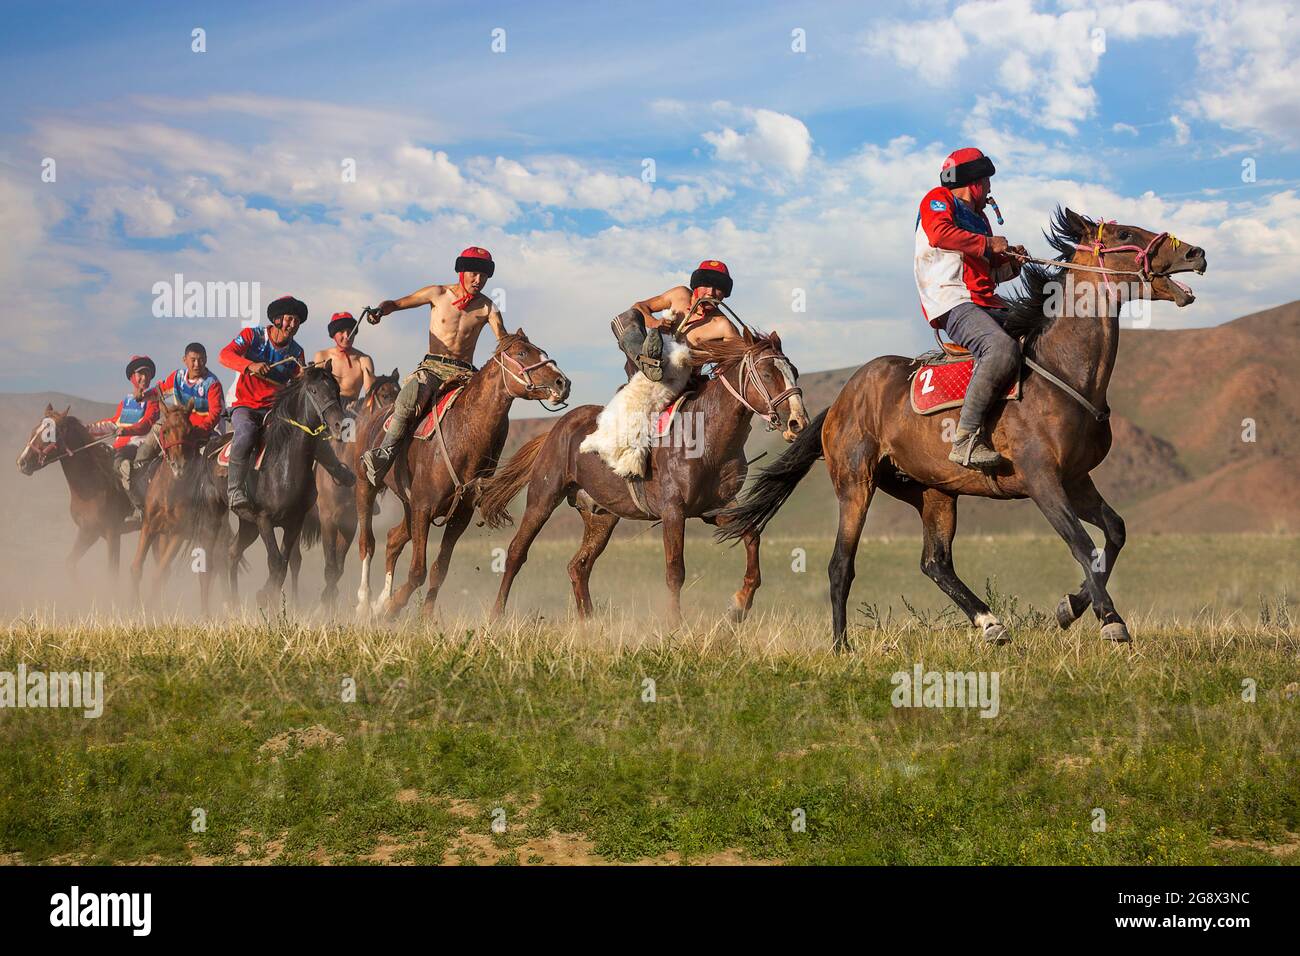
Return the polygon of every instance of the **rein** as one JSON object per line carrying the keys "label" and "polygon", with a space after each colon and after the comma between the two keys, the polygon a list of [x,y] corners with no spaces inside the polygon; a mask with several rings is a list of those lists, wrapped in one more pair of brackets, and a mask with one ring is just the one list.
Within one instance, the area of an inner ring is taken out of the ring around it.
{"label": "rein", "polygon": [[[52,457],[47,457],[48,449],[53,448],[59,448],[58,440],[37,451],[38,461],[38,470],[58,461],[71,457],[82,451],[116,438],[116,433],[109,433],[84,445],[72,450],[64,450],[59,454]],[[19,460],[30,450],[40,430],[32,435],[19,456]]]}

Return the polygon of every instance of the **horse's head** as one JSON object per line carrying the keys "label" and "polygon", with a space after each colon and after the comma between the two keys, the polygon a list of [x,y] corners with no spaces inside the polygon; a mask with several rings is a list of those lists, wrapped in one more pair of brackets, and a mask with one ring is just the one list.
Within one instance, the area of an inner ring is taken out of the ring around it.
{"label": "horse's head", "polygon": [[1190,304],[1196,299],[1190,288],[1171,277],[1176,273],[1191,272],[1204,273],[1207,267],[1206,254],[1202,248],[1185,242],[1166,232],[1157,233],[1132,225],[1093,221],[1066,208],[1059,217],[1064,221],[1064,229],[1078,246],[1074,251],[1074,261],[1096,262],[1102,268],[1130,274],[1116,278],[1137,280],[1139,291],[1135,297],[1174,302],[1179,308]]}
{"label": "horse's head", "polygon": [[395,367],[391,374],[375,377],[364,401],[364,405],[367,409],[386,406],[394,401],[400,391],[401,385],[399,370]]}
{"label": "horse's head", "polygon": [[323,423],[328,429],[331,439],[342,440],[344,416],[339,386],[332,373],[331,359],[321,365],[304,367],[300,386],[305,405],[303,415],[309,420],[303,424],[313,427]]}
{"label": "horse's head", "polygon": [[553,359],[549,359],[546,352],[530,342],[521,328],[514,333],[504,336],[499,342],[491,360],[499,365],[507,391],[512,397],[531,400],[550,401],[562,407],[569,394],[571,383]]}
{"label": "horse's head", "polygon": [[190,417],[194,408],[194,402],[191,398],[185,406],[173,405],[164,405],[161,410],[160,429],[160,445],[163,456],[174,476],[179,477],[183,471],[187,461],[196,450],[199,430],[192,424]]}
{"label": "horse's head", "polygon": [[[745,326],[740,339],[708,344],[696,352],[696,358],[715,364],[715,375],[722,380],[726,388],[753,412],[768,419],[769,430],[781,429],[785,440],[790,443],[808,423],[809,419],[803,400],[797,369],[784,353],[778,333],[756,334]],[[734,374],[737,382],[733,385],[730,377]]]}
{"label": "horse's head", "polygon": [[38,471],[51,461],[63,456],[66,450],[63,433],[63,424],[69,417],[70,405],[60,414],[48,402],[42,418],[33,430],[17,461],[18,470],[27,477]]}

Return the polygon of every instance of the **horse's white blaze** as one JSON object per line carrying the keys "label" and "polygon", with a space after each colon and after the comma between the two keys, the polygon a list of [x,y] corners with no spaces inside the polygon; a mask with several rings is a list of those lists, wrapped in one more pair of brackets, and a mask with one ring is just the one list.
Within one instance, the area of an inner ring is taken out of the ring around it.
{"label": "horse's white blaze", "polygon": [[[787,389],[795,387],[797,383],[797,376],[789,362],[783,359],[777,359],[775,363],[781,373]],[[794,394],[789,398],[790,417],[795,418],[807,415],[801,394]]]}

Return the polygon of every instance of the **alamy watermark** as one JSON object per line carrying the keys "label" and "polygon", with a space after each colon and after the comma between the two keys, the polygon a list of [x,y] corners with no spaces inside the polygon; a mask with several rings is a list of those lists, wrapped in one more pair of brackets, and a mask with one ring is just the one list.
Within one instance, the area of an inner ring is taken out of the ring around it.
{"label": "alamy watermark", "polygon": [[0,709],[57,708],[82,709],[84,718],[93,719],[102,716],[104,699],[104,672],[47,672],[27,669],[25,664],[20,664],[16,672],[0,671]]}
{"label": "alamy watermark", "polygon": [[892,674],[891,683],[895,687],[891,694],[891,702],[894,707],[937,708],[978,708],[980,718],[994,718],[1000,712],[1000,672],[952,672],[924,671],[921,664],[917,662],[911,672],[899,671]]}
{"label": "alamy watermark", "polygon": [[259,324],[262,312],[260,282],[254,281],[202,282],[185,280],[183,273],[175,273],[170,281],[161,281],[154,283],[151,290],[153,295],[152,314],[158,318],[201,318],[238,319],[243,326],[253,326]]}

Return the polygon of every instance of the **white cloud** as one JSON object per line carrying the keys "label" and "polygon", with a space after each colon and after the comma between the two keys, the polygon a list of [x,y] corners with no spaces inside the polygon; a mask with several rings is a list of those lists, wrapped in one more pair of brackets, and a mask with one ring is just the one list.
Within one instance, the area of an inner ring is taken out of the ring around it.
{"label": "white cloud", "polygon": [[1175,141],[1177,145],[1185,145],[1190,141],[1191,135],[1189,125],[1176,114],[1170,116],[1169,121],[1174,131]]}
{"label": "white cloud", "polygon": [[719,160],[740,163],[755,169],[773,170],[796,178],[802,175],[807,166],[812,153],[812,138],[805,124],[794,116],[766,109],[743,110],[744,116],[753,124],[747,132],[740,132],[728,126],[719,131],[704,132],[703,138],[714,147],[714,155]]}

